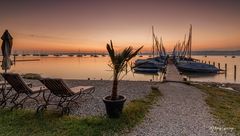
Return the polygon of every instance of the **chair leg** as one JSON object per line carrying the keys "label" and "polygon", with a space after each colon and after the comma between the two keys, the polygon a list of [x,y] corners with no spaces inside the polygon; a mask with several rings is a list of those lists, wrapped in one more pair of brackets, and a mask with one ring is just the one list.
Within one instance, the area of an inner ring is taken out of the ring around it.
{"label": "chair leg", "polygon": [[51,93],[51,91],[47,97],[46,98],[45,90],[43,93],[43,99],[45,103],[41,105],[38,106],[36,112],[37,113],[44,112],[47,108],[48,105],[50,105],[49,100],[50,102]]}
{"label": "chair leg", "polygon": [[41,113],[45,110],[47,109],[47,105],[43,104],[43,105],[38,106],[36,113],[37,111],[37,113]]}
{"label": "chair leg", "polygon": [[70,103],[74,103],[78,106],[79,106],[78,102],[74,101],[77,99],[82,95],[80,94],[74,96],[68,100],[67,106],[69,106]]}
{"label": "chair leg", "polygon": [[11,106],[11,111],[13,111],[13,109],[16,109],[14,108],[19,109],[19,108],[22,109],[23,108],[23,104],[19,103],[17,104],[12,107]]}
{"label": "chair leg", "polygon": [[[28,95],[28,98],[36,101],[36,102],[38,106],[39,102],[37,99],[38,97],[41,93],[40,91],[36,96],[32,97],[32,95]],[[26,101],[25,99],[24,103]]]}
{"label": "chair leg", "polygon": [[5,102],[4,100],[0,102],[0,105],[2,109],[5,108],[6,104],[6,100]]}
{"label": "chair leg", "polygon": [[13,103],[14,105],[18,104],[16,102],[19,97],[19,93],[15,93],[17,94],[14,94],[12,99],[10,103]]}
{"label": "chair leg", "polygon": [[7,92],[6,94],[5,91],[3,87],[1,89],[2,99],[0,100],[0,104],[1,108],[4,108],[6,106],[8,98],[9,99],[14,95],[12,95],[8,97],[9,93],[11,92],[13,88],[11,87]]}
{"label": "chair leg", "polygon": [[70,108],[68,107],[63,107],[62,110],[61,114],[64,115],[69,115],[70,111]]}
{"label": "chair leg", "polygon": [[39,103],[37,99],[37,98],[40,94],[42,92],[39,92],[35,97],[31,97],[33,96],[29,94],[26,94],[26,96],[22,98],[18,103],[17,100],[18,98],[19,100],[19,94],[17,93],[16,97],[12,99],[14,100],[12,101],[14,104],[14,106],[10,109],[13,110],[14,108],[18,108],[16,109],[21,108],[22,109],[23,108],[23,104],[29,99],[35,100],[37,104]]}

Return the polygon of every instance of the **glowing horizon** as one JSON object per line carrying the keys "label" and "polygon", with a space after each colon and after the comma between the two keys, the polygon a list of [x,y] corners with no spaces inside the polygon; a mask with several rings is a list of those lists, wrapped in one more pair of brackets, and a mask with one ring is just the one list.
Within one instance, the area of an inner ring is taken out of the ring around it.
{"label": "glowing horizon", "polygon": [[0,33],[3,33],[5,29],[8,29],[14,39],[13,50],[18,51],[65,51],[74,52],[78,51],[85,52],[105,52],[106,43],[112,40],[116,48],[120,49],[128,46],[132,46],[136,48],[144,45],[143,52],[151,50],[152,40],[151,26],[155,26],[155,32],[158,37],[163,37],[164,45],[167,51],[171,51],[176,43],[184,40],[184,35],[188,34],[189,24],[193,24],[193,50],[240,50],[240,18],[238,17],[240,2],[236,0],[231,0],[227,1],[223,0],[203,1],[188,0],[178,1],[172,1],[150,0],[146,1],[142,0],[118,1],[103,0],[101,1],[94,0],[86,1],[65,1],[61,0],[43,1],[30,1],[24,0],[20,1],[3,1],[0,6],[1,10],[0,15],[2,19],[0,22]]}

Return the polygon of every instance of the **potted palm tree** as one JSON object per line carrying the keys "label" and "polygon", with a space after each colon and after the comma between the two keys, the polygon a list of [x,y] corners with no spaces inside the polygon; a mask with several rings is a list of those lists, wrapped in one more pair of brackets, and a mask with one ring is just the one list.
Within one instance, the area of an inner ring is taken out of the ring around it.
{"label": "potted palm tree", "polygon": [[143,47],[143,46],[138,49],[135,52],[134,50],[131,46],[127,48],[126,48],[121,52],[118,53],[114,50],[113,45],[111,40],[109,45],[108,43],[106,47],[111,60],[109,66],[112,68],[113,72],[113,83],[111,95],[104,97],[103,100],[105,104],[106,110],[108,117],[113,118],[117,118],[121,115],[124,103],[126,101],[126,97],[121,95],[118,95],[118,85],[121,73],[125,71],[126,73],[127,71],[128,65],[130,60],[135,57],[138,53]]}

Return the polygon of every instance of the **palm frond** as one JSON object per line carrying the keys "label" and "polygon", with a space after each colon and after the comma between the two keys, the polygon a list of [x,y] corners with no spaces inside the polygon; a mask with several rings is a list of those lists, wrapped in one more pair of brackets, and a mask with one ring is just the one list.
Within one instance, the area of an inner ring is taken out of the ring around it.
{"label": "palm frond", "polygon": [[112,40],[110,40],[110,44],[107,44],[106,49],[107,47],[107,50],[112,62],[115,62],[115,52],[113,47]]}
{"label": "palm frond", "polygon": [[137,55],[139,51],[144,47],[142,45],[141,47],[136,50],[136,51],[132,53],[130,57],[129,57],[127,61],[131,60],[131,59]]}

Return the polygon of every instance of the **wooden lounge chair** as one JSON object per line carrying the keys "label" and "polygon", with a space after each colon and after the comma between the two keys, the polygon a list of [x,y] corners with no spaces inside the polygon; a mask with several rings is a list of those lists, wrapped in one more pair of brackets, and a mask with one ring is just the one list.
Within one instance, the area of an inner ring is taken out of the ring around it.
{"label": "wooden lounge chair", "polygon": [[[47,108],[48,105],[56,105],[58,109],[60,106],[62,109],[62,114],[69,114],[70,110],[69,105],[70,103],[74,103],[78,105],[78,103],[76,100],[80,97],[85,95],[89,95],[92,96],[92,94],[95,90],[95,87],[91,86],[80,86],[69,88],[65,82],[61,79],[47,78],[43,78],[39,80],[49,89],[51,93],[50,94],[47,98],[47,100],[45,96],[44,97],[46,104],[44,105],[39,106],[37,112],[42,111]],[[50,95],[52,94],[60,98],[57,104],[51,104],[49,103]]]}
{"label": "wooden lounge chair", "polygon": [[38,105],[39,103],[37,99],[37,98],[43,91],[43,95],[47,88],[44,86],[32,87],[32,85],[30,84],[25,83],[21,76],[19,74],[15,73],[3,73],[2,75],[6,81],[10,84],[12,88],[10,88],[15,90],[15,93],[11,94],[6,100],[10,98],[11,98],[11,103],[15,104],[14,105],[11,109],[16,108],[23,108],[23,105],[26,100],[30,99],[35,100]]}

